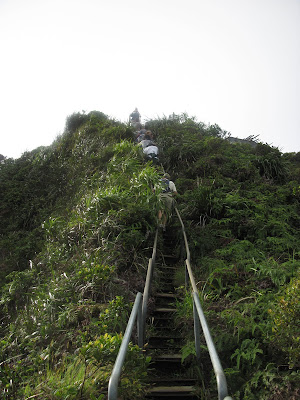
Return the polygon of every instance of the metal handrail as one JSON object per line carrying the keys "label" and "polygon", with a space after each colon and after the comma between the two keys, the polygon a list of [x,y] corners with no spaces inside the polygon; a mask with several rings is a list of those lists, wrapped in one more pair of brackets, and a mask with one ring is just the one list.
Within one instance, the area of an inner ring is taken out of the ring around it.
{"label": "metal handrail", "polygon": [[[190,263],[190,253],[187,238],[184,225],[178,210],[176,206],[175,209],[176,213],[181,225],[183,234],[186,251],[186,262]],[[189,278],[194,290],[196,290],[196,286],[191,269],[187,263],[187,267],[185,269],[185,285],[187,288],[189,280]]]}
{"label": "metal handrail", "polygon": [[175,208],[175,211],[180,222],[182,229],[182,233],[183,233],[187,256],[186,258],[190,263],[190,253],[187,238],[184,225],[178,210],[176,206]]}
{"label": "metal handrail", "polygon": [[185,244],[186,254],[187,256],[185,262],[185,275],[186,289],[188,286],[188,280],[190,281],[192,288],[193,304],[194,326],[195,346],[197,359],[200,360],[200,323],[202,328],[202,329],[216,378],[218,391],[218,400],[232,400],[228,393],[226,378],[218,355],[203,311],[200,302],[197,288],[190,263],[190,252],[183,222],[177,208],[175,206],[175,210],[181,225]]}
{"label": "metal handrail", "polygon": [[[156,253],[158,234],[158,228],[156,231],[153,248],[152,257],[149,259],[147,273],[144,290],[143,296],[142,313],[143,325],[145,328],[147,313],[149,296],[150,294],[154,269],[156,257]],[[145,330],[144,328],[144,332],[145,334]]]}
{"label": "metal handrail", "polygon": [[149,259],[145,286],[143,295],[139,292],[136,297],[131,313],[124,335],[119,351],[111,376],[109,381],[108,392],[108,400],[117,400],[118,385],[128,346],[133,329],[135,320],[137,319],[138,337],[138,344],[141,349],[144,345],[144,336],[147,313],[147,308],[151,287],[155,264],[158,233],[158,228],[156,231],[153,248],[152,257]]}
{"label": "metal handrail", "polygon": [[[193,274],[190,261],[190,253],[184,225],[178,210],[175,206],[175,210],[181,225],[184,239],[186,252],[185,269],[185,274],[186,287],[187,289],[189,281],[192,287],[194,323],[194,330],[196,354],[198,360],[200,360],[200,325],[201,325],[216,378],[218,391],[218,400],[233,400],[228,394],[226,378],[219,358],[213,342],[207,322],[202,309],[195,280]],[[142,348],[144,344],[144,336],[147,313],[148,302],[150,293],[155,264],[158,233],[158,229],[155,235],[152,256],[149,260],[145,285],[144,294],[138,293],[136,297],[135,301],[120,348],[109,382],[108,391],[108,400],[117,400],[118,385],[127,350],[134,325],[136,317],[138,324],[138,345]]]}
{"label": "metal handrail", "polygon": [[142,309],[142,294],[138,291],[131,313],[124,335],[118,354],[111,376],[109,381],[108,390],[108,400],[117,400],[118,389],[118,385],[122,369],[124,363],[127,350],[134,326],[135,321],[137,318],[138,339],[138,343],[139,347],[143,347],[143,332]]}

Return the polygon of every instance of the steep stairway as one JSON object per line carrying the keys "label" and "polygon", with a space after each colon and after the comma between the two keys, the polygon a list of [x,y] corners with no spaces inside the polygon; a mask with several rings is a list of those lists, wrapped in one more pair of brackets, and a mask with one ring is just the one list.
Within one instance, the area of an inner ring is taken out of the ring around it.
{"label": "steep stairway", "polygon": [[146,397],[148,400],[171,399],[192,400],[197,399],[196,392],[195,379],[190,378],[186,373],[187,365],[182,365],[180,351],[183,340],[180,330],[175,323],[175,306],[176,296],[174,282],[174,278],[178,263],[178,258],[174,253],[174,240],[171,229],[163,234],[163,254],[158,258],[156,269],[160,277],[160,288],[158,292],[154,294],[155,306],[153,311],[150,315],[148,328],[150,333],[148,339],[148,351],[152,358],[152,364],[150,365],[149,380],[150,387]]}

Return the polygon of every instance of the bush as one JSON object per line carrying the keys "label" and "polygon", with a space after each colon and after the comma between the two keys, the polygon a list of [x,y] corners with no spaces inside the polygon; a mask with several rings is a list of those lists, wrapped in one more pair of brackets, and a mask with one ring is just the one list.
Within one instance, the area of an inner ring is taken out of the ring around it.
{"label": "bush", "polygon": [[286,355],[285,361],[288,362],[290,368],[292,368],[300,363],[300,335],[297,323],[300,313],[300,278],[293,278],[278,298],[276,303],[269,309],[273,322],[271,341],[275,344],[279,351],[283,351]]}

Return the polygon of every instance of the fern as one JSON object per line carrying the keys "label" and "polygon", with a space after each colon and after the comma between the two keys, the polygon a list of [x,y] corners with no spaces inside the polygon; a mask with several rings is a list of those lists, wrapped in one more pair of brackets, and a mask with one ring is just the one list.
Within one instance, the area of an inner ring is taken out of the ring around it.
{"label": "fern", "polygon": [[245,370],[249,368],[250,365],[256,365],[256,368],[259,368],[262,362],[261,358],[257,355],[262,354],[263,354],[263,349],[259,348],[260,344],[254,339],[245,339],[241,344],[240,348],[236,349],[231,358],[232,359],[236,358],[236,363],[237,369],[240,369],[240,367]]}

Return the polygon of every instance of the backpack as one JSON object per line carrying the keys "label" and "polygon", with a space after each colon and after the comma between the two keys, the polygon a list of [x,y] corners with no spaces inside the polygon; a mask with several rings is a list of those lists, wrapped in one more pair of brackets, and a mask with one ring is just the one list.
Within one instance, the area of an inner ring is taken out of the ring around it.
{"label": "backpack", "polygon": [[162,193],[166,193],[171,192],[171,190],[169,186],[169,182],[171,182],[167,179],[163,179],[161,180],[162,182],[163,189]]}
{"label": "backpack", "polygon": [[158,164],[159,160],[157,155],[155,153],[151,153],[147,155],[147,158],[153,162],[153,164]]}

